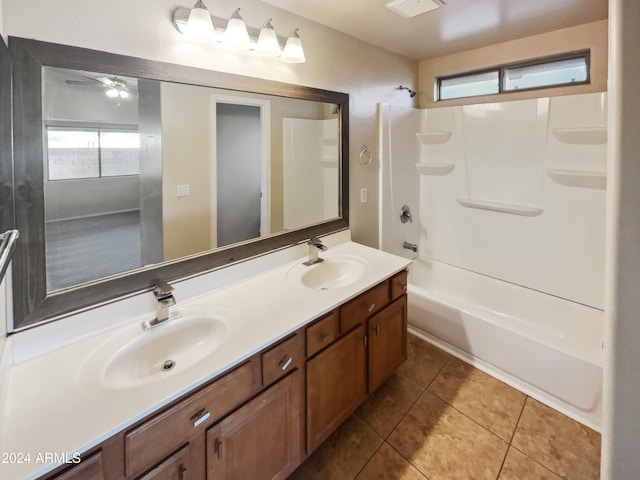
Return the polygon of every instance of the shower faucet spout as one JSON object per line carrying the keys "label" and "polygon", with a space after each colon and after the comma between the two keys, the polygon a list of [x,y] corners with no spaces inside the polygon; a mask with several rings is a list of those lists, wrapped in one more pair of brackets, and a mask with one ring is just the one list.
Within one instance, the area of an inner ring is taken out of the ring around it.
{"label": "shower faucet spout", "polygon": [[418,249],[417,245],[412,243],[406,242],[407,241],[403,242],[403,248],[406,249],[413,251],[415,253],[417,253]]}

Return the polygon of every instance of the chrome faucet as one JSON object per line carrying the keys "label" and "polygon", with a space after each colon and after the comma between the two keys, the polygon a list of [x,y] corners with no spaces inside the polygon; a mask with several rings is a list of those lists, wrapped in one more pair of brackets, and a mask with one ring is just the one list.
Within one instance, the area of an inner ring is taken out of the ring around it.
{"label": "chrome faucet", "polygon": [[174,288],[162,280],[159,280],[154,287],[153,292],[158,303],[157,308],[157,315],[155,319],[143,322],[142,327],[145,330],[154,327],[171,319],[177,318],[180,316],[180,312],[169,312],[169,308],[176,303],[172,292]]}
{"label": "chrome faucet", "polygon": [[316,264],[325,261],[318,256],[319,251],[327,251],[328,247],[323,244],[317,237],[311,237],[307,243],[309,246],[309,251],[308,260],[302,264],[308,266]]}

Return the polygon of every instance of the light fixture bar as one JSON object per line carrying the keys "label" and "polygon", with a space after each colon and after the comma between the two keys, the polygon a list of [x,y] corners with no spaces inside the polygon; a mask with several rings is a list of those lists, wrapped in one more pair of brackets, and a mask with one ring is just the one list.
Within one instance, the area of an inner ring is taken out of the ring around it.
{"label": "light fixture bar", "polygon": [[[173,23],[175,28],[182,34],[186,34],[186,27],[190,12],[190,9],[182,7],[175,10],[173,16]],[[226,28],[228,21],[228,19],[212,16],[212,20],[216,33],[223,34]],[[252,48],[254,48],[260,33],[260,29],[254,28],[248,25],[246,27],[252,44]],[[281,45],[285,45],[287,38],[277,35],[277,39]]]}

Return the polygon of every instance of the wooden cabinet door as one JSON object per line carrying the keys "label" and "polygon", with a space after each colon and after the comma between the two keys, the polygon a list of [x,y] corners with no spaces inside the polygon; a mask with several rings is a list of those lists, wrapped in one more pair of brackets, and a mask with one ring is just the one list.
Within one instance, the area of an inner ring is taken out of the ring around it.
{"label": "wooden cabinet door", "polygon": [[315,357],[307,362],[306,380],[307,384],[307,453],[311,453],[319,445],[364,401],[367,395],[366,372],[366,335],[365,326],[361,325]]}
{"label": "wooden cabinet door", "polygon": [[369,375],[368,390],[370,394],[387,379],[406,359],[407,355],[407,303],[406,296],[403,296],[369,319],[368,326],[369,350]]}
{"label": "wooden cabinet door", "polygon": [[212,480],[258,480],[285,479],[300,463],[303,457],[302,441],[303,435],[303,401],[301,373],[297,371],[283,379],[207,432],[207,479]]}
{"label": "wooden cabinet door", "polygon": [[191,472],[189,461],[189,445],[183,447],[139,479],[140,480],[185,480],[196,477],[190,476]]}

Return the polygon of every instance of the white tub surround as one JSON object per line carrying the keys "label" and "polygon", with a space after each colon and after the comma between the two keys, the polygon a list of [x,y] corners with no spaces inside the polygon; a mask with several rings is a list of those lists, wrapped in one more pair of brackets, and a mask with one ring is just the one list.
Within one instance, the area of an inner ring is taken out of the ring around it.
{"label": "white tub surround", "polygon": [[[604,297],[604,256],[607,162],[607,93],[591,93],[418,110],[396,105],[380,105],[380,245],[383,250],[400,255],[427,259],[420,268],[417,264],[409,279],[409,324],[432,341],[597,430],[601,423],[602,344]],[[401,205],[408,205],[414,213],[412,223],[400,223]],[[418,246],[418,253],[406,249],[413,244]]]}
{"label": "white tub surround", "polygon": [[596,430],[600,430],[602,405],[603,329],[603,312],[599,310],[442,263],[420,258],[414,262],[410,268],[408,295],[409,302],[408,315],[410,330],[438,346],[563,413]]}
{"label": "white tub surround", "polygon": [[[152,318],[153,294],[147,293],[124,301],[137,316],[128,318],[120,311],[114,327],[108,327],[108,316],[122,307],[113,304],[9,337],[2,371],[6,376],[2,387],[0,452],[31,453],[31,463],[0,465],[0,478],[34,478],[53,469],[56,465],[34,462],[38,453],[51,452],[73,454],[90,448],[251,356],[262,349],[366,290],[373,285],[406,268],[409,262],[405,259],[348,241],[348,231],[322,239],[330,250],[320,254],[327,259],[357,257],[367,265],[363,275],[348,286],[326,290],[306,288],[288,273],[306,259],[307,245],[302,245],[176,284],[175,295],[178,302],[172,310],[198,305],[210,305],[212,314],[224,316],[230,326],[229,339],[213,353],[189,369],[169,374],[165,379],[136,388],[112,389],[87,375],[87,363],[94,351],[124,331]],[[78,323],[94,323],[101,329],[98,333],[80,330],[80,337],[64,336],[64,329],[74,329]],[[89,316],[98,317],[95,322],[87,322]],[[46,340],[47,335],[54,345],[52,349]]]}

